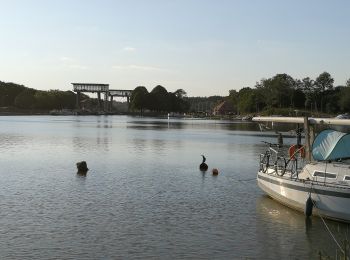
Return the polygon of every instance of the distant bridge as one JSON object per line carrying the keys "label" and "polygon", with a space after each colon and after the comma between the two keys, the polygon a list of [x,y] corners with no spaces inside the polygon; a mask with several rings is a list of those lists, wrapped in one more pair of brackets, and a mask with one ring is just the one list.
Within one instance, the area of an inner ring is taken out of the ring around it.
{"label": "distant bridge", "polygon": [[[84,83],[71,83],[73,86],[73,91],[77,93],[76,107],[80,110],[80,93],[83,92],[93,93],[97,93],[98,99],[98,107],[101,112],[101,93],[105,94],[104,95],[104,106],[103,110],[106,111],[111,111],[112,109],[113,97],[126,97],[127,99],[127,103],[129,104],[132,91],[133,90],[115,90],[109,89],[109,84]],[[110,97],[110,102],[108,102],[108,97]]]}

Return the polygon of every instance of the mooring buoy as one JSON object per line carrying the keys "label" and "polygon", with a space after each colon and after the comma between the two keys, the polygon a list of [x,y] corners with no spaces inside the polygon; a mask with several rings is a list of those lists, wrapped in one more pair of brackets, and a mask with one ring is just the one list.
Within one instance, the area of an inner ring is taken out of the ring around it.
{"label": "mooring buoy", "polygon": [[80,161],[82,162],[77,162],[76,164],[78,171],[77,173],[80,175],[86,175],[86,174],[89,169],[88,169],[86,161]]}
{"label": "mooring buoy", "polygon": [[218,169],[214,168],[213,170],[212,168],[212,174],[215,176],[217,176],[219,173]]}

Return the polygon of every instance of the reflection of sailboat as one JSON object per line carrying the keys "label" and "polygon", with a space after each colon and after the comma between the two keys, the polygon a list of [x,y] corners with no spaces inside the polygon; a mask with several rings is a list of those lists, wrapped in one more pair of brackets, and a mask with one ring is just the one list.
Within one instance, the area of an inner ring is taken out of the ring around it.
{"label": "reflection of sailboat", "polygon": [[[255,117],[252,121],[267,121],[291,123],[305,123],[306,129],[306,148],[299,143],[291,147],[289,151],[290,158],[286,158],[277,150],[270,146],[266,153],[261,155],[260,160],[260,168],[258,172],[257,179],[259,187],[270,196],[283,204],[300,211],[304,211],[307,199],[311,197],[313,202],[314,210],[313,214],[319,215],[341,221],[350,222],[350,160],[346,160],[350,158],[350,135],[332,130],[326,130],[321,132],[316,138],[311,149],[310,140],[313,124],[344,125],[350,125],[350,120],[329,119],[315,118],[291,118],[275,117],[263,118]],[[304,167],[300,168],[300,158],[305,155],[309,160]],[[313,160],[311,160],[311,153],[312,152]]]}
{"label": "reflection of sailboat", "polygon": [[[259,241],[264,240],[264,248],[260,254],[262,255],[261,259],[315,259],[320,251],[333,255],[337,248],[334,243],[330,243],[329,234],[325,228],[323,222],[318,218],[306,218],[299,212],[284,206],[267,196],[263,195],[257,199],[256,204],[257,223],[256,228],[256,233]],[[341,242],[343,237],[347,235],[347,225],[343,223],[328,221],[328,227],[336,236]]]}
{"label": "reflection of sailboat", "polygon": [[[278,223],[281,224],[287,224],[291,227],[296,228],[302,228],[304,224],[304,217],[301,217],[301,214],[286,207],[285,207],[269,197],[265,195],[265,196],[260,197],[257,201],[257,214],[260,215],[264,218],[268,218],[273,220],[272,222],[276,224]],[[287,221],[288,223],[285,222]]]}

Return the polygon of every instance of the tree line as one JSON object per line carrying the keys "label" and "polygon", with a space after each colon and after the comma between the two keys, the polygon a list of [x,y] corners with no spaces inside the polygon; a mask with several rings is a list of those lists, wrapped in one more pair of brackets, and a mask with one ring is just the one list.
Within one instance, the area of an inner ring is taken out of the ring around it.
{"label": "tree line", "polygon": [[13,83],[8,83],[0,81],[0,107],[13,107],[21,109],[25,109],[29,110],[34,109],[44,110],[61,109],[73,109],[76,104],[76,95],[74,92],[70,91],[51,90],[47,91],[37,90]]}
{"label": "tree line", "polygon": [[149,93],[145,86],[139,86],[135,88],[132,92],[130,99],[130,108],[133,110],[137,110],[141,112],[141,115],[146,110],[157,112],[178,112],[182,113],[188,111],[190,106],[189,102],[186,99],[186,93],[183,89],[179,89],[174,92],[168,92],[162,85],[158,85],[153,88]]}
{"label": "tree line", "polygon": [[[215,106],[224,100],[231,104],[233,111],[238,114],[259,113],[271,114],[278,113],[282,111],[301,110],[308,111],[312,113],[326,113],[330,114],[341,113],[350,111],[350,78],[343,86],[334,86],[334,80],[328,72],[323,72],[315,80],[308,77],[301,79],[295,79],[287,74],[278,74],[270,78],[262,79],[256,83],[254,87],[244,87],[239,90],[230,90],[227,97],[216,96],[208,97],[187,97],[186,93],[183,89],[179,89],[174,92],[168,92],[163,86],[158,85],[150,92],[143,86],[136,87],[133,91],[130,100],[130,109],[134,111],[136,110],[142,113],[146,110],[160,113],[163,112],[177,112],[181,113],[196,112],[211,112]],[[59,109],[74,109],[76,105],[76,94],[71,91],[50,90],[48,91],[37,90],[13,83],[8,83],[0,81],[0,107],[11,107],[29,110],[34,109],[46,110]],[[88,95],[82,95],[82,99],[89,99]]]}
{"label": "tree line", "polygon": [[259,113],[264,111],[268,114],[285,109],[294,109],[309,111],[312,113],[324,113],[333,114],[339,112],[350,112],[350,79],[347,81],[345,86],[334,86],[334,80],[328,72],[323,72],[314,80],[308,77],[301,79],[295,79],[287,74],[279,74],[267,79],[263,79],[256,83],[253,88],[245,87],[239,90],[230,90],[227,100],[231,103],[234,110],[238,113]]}

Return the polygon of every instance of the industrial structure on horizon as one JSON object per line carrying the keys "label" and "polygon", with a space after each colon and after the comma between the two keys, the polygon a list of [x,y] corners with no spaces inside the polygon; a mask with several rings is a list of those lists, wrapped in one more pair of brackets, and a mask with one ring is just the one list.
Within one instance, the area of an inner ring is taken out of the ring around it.
{"label": "industrial structure on horizon", "polygon": [[[108,112],[112,111],[113,98],[116,97],[122,97],[127,98],[127,103],[129,104],[132,91],[133,90],[119,90],[109,89],[109,84],[89,83],[71,83],[73,86],[73,91],[77,93],[76,98],[76,107],[77,109],[81,109],[80,102],[81,104],[81,97],[80,93],[97,93],[98,106],[98,110],[101,111]],[[103,101],[103,105],[102,107],[101,92],[104,96]]]}

